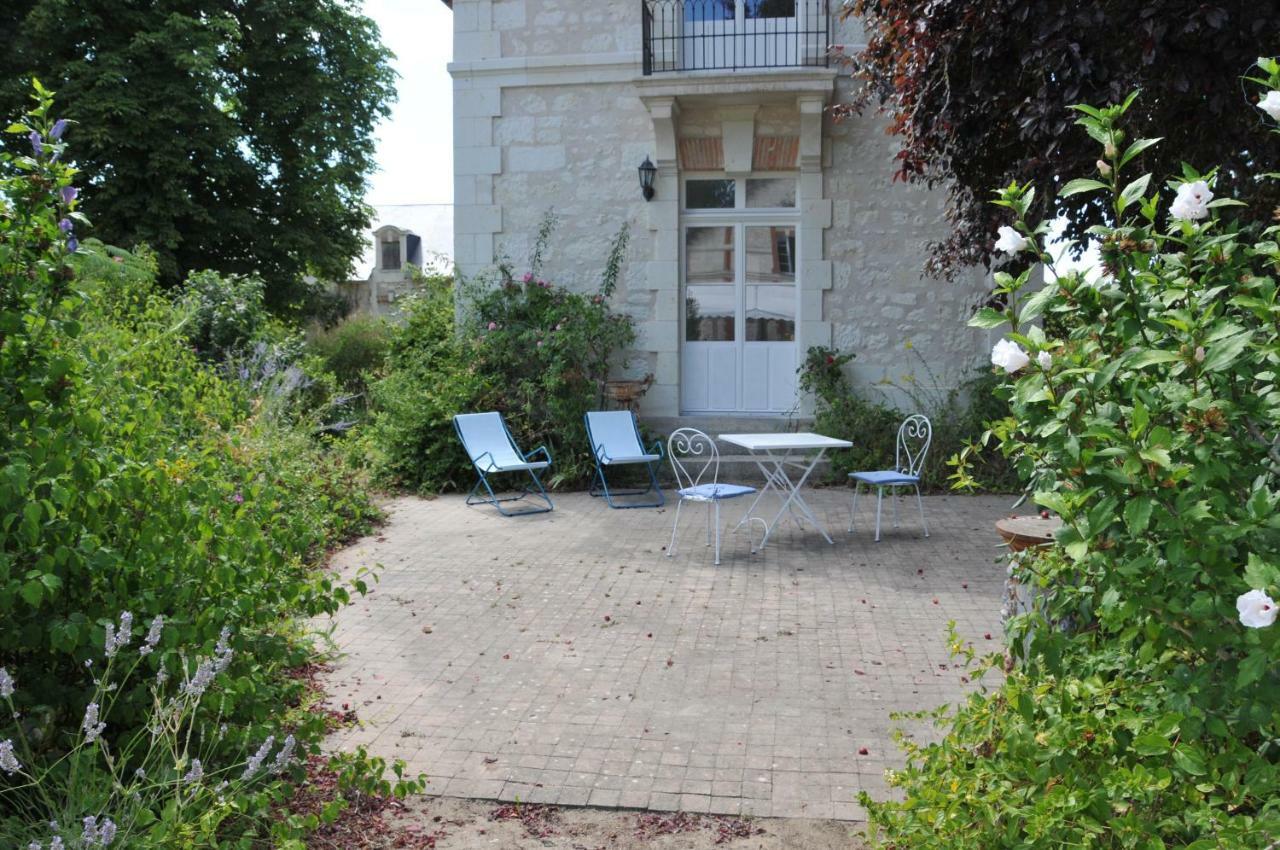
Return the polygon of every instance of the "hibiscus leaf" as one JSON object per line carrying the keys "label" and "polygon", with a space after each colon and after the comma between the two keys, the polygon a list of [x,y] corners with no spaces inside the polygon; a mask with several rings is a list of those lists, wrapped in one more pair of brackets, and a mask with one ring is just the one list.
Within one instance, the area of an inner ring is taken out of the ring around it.
{"label": "hibiscus leaf", "polygon": [[1146,191],[1151,179],[1151,174],[1146,174],[1131,182],[1123,189],[1120,199],[1120,210],[1122,211],[1132,203],[1142,198]]}
{"label": "hibiscus leaf", "polygon": [[1253,589],[1265,589],[1274,584],[1280,584],[1280,568],[1265,562],[1254,553],[1250,553],[1244,576],[1246,583]]}
{"label": "hibiscus leaf", "polygon": [[1005,313],[989,307],[984,307],[971,317],[968,323],[970,327],[989,328],[995,328],[1009,323],[1009,316]]}
{"label": "hibiscus leaf", "polygon": [[1154,502],[1152,498],[1144,496],[1129,499],[1124,510],[1124,519],[1131,533],[1140,534],[1145,531],[1148,526],[1153,512]]}
{"label": "hibiscus leaf", "polygon": [[1119,164],[1122,168],[1136,156],[1146,149],[1156,144],[1162,140],[1161,137],[1136,140],[1126,149],[1120,160]]}
{"label": "hibiscus leaf", "polygon": [[1237,360],[1252,339],[1252,331],[1247,331],[1229,337],[1210,346],[1201,368],[1207,372],[1218,371],[1228,367]]}
{"label": "hibiscus leaf", "polygon": [[1196,745],[1187,743],[1181,743],[1173,750],[1172,757],[1176,765],[1184,771],[1192,775],[1204,775],[1207,771],[1204,755]]}
{"label": "hibiscus leaf", "polygon": [[1240,663],[1237,681],[1238,687],[1245,687],[1259,680],[1268,667],[1269,658],[1265,650],[1257,649],[1252,652]]}
{"label": "hibiscus leaf", "polygon": [[1107,185],[1097,180],[1082,178],[1077,178],[1067,182],[1059,192],[1059,197],[1064,197],[1085,192],[1108,188]]}

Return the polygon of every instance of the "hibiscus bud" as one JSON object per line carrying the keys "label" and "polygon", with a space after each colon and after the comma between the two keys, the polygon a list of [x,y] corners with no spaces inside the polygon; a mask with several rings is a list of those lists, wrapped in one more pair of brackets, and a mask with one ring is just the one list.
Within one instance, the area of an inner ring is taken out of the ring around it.
{"label": "hibiscus bud", "polygon": [[1114,158],[1117,154],[1117,149],[1112,142],[1108,141],[1104,146],[1104,156],[1108,159]]}
{"label": "hibiscus bud", "polygon": [[1194,352],[1194,358],[1197,363],[1201,363],[1205,360],[1206,354],[1205,350],[1203,346],[1197,346]]}
{"label": "hibiscus bud", "polygon": [[1112,171],[1111,166],[1104,160],[1100,159],[1096,162],[1096,166],[1100,174],[1105,177],[1109,176]]}

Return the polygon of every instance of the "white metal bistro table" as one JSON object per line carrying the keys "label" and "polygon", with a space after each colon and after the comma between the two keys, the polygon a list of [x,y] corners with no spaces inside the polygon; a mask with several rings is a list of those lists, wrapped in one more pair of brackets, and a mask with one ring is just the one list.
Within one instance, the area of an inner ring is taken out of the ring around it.
{"label": "white metal bistro table", "polygon": [[[763,549],[776,525],[787,515],[802,528],[801,516],[810,522],[830,544],[834,542],[802,497],[801,489],[828,449],[852,448],[852,442],[813,433],[794,433],[721,434],[718,439],[747,450],[765,478],[765,483],[737,527],[754,520],[765,523],[765,532],[757,551]],[[755,516],[756,509],[765,495],[773,490],[781,500],[781,505],[771,521]],[[792,471],[799,473],[798,477],[792,478]]]}

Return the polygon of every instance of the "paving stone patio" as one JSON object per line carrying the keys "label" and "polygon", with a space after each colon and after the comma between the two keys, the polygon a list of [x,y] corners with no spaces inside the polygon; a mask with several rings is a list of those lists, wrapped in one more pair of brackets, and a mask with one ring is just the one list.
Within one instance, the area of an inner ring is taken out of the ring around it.
{"label": "paving stone patio", "polygon": [[[722,565],[714,566],[700,521],[686,521],[673,559],[664,557],[674,509],[615,511],[584,494],[559,495],[554,513],[507,520],[486,507],[467,508],[460,497],[394,500],[384,529],[335,556],[335,567],[348,574],[361,566],[384,566],[373,593],[341,612],[332,635],[343,654],[328,679],[332,702],[356,709],[362,723],[333,736],[334,748],[363,745],[429,776],[429,790],[447,796],[784,817],[863,819],[856,793],[887,794],[884,771],[902,763],[890,735],[890,712],[932,707],[961,697],[967,687],[948,655],[944,627],[949,619],[981,649],[997,647],[1003,575],[993,522],[1008,512],[1009,497],[936,496],[925,499],[931,537],[921,537],[913,503],[903,503],[903,526],[873,543],[874,500],[861,500],[859,533],[847,535],[847,491],[818,490],[808,500],[836,543],[789,525],[778,530],[763,553],[751,556],[745,532],[726,537]],[[724,516],[734,522],[746,505],[733,505]]]}

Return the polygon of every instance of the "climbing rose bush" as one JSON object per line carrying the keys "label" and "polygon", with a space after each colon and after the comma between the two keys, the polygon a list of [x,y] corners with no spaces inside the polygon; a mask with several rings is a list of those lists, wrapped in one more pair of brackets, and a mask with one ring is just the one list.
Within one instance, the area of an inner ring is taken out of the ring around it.
{"label": "climbing rose bush", "polygon": [[[1063,518],[1056,546],[1022,554],[1010,572],[1036,595],[1032,610],[1008,620],[1007,652],[976,660],[973,649],[957,639],[954,648],[974,662],[974,676],[999,667],[1005,678],[954,709],[932,713],[947,729],[939,742],[923,746],[905,738],[909,766],[892,777],[903,801],[867,803],[873,841],[882,847],[989,850],[1018,847],[1131,848],[1268,848],[1280,838],[1280,635],[1273,601],[1280,592],[1280,316],[1280,227],[1241,228],[1231,214],[1238,201],[1213,195],[1216,172],[1189,167],[1163,185],[1140,169],[1143,153],[1159,139],[1129,139],[1121,124],[1133,98],[1103,110],[1081,105],[1079,124],[1102,152],[1097,173],[1062,184],[1060,194],[1090,193],[1106,213],[1092,232],[1103,261],[1101,277],[1053,276],[1037,289],[1031,271],[997,274],[994,304],[975,315],[973,325],[1003,331],[991,358],[1005,378],[997,392],[1011,408],[984,436],[1014,463],[1034,502]],[[1012,184],[995,199],[1027,246],[1012,262],[1052,263],[1045,246],[1050,223],[1027,221],[1034,187]],[[1264,109],[1277,101],[1280,65],[1261,61]],[[964,453],[957,458],[956,484],[968,485]]]}

